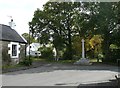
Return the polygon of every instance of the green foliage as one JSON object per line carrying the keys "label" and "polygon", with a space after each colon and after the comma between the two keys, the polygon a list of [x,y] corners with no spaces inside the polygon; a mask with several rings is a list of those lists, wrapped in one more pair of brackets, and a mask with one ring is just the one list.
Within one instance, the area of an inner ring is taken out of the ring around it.
{"label": "green foliage", "polygon": [[[61,48],[66,48],[68,53],[70,59],[72,59],[72,37],[77,34],[78,34],[83,37],[86,36],[86,32],[88,33],[89,32],[88,28],[87,29],[89,23],[93,23],[92,22],[88,22],[91,20],[92,14],[88,14],[85,12],[84,11],[80,12],[82,8],[83,9],[86,11],[90,11],[88,12],[93,13],[93,11],[95,16],[96,12],[93,10],[92,9],[97,7],[94,6],[97,4],[93,3],[92,4],[88,3],[84,3],[74,2],[75,3],[69,2],[49,2],[45,4],[43,8],[45,9],[41,10],[37,9],[34,14],[34,16],[31,22],[29,22],[29,25],[33,34],[34,35],[38,34],[40,35],[39,38],[41,43],[43,44],[47,44],[48,42],[52,42],[57,50],[61,50]],[[91,6],[91,9],[87,8],[89,7],[87,6]],[[52,41],[49,39],[52,38]],[[90,26],[89,28],[91,28]]]}
{"label": "green foliage", "polygon": [[32,36],[27,33],[23,33],[22,35],[26,40],[29,44],[29,42],[30,40],[30,43],[35,42],[37,42],[37,40],[35,40]]}
{"label": "green foliage", "polygon": [[110,48],[109,48],[111,44],[115,41],[118,41],[117,37],[116,39],[115,37],[118,32],[119,31],[117,31],[119,27],[116,26],[118,26],[117,22],[118,24],[118,5],[117,1],[116,3],[111,2],[107,3],[100,2],[102,3],[99,3],[99,8],[100,6],[99,10],[98,19],[97,18],[98,22],[97,20],[96,25],[98,25],[97,30],[96,30],[98,34],[102,35],[103,40],[102,47],[103,53],[105,57],[104,58],[104,59],[108,59],[109,61],[109,57],[110,55],[109,56],[110,50]]}
{"label": "green foliage", "polygon": [[82,52],[82,47],[81,40],[80,36],[74,36],[72,40],[73,42],[73,53],[75,56],[79,56],[79,58]]}
{"label": "green foliage", "polygon": [[69,58],[70,54],[68,50],[67,49],[64,53],[62,58],[65,60],[69,60]]}
{"label": "green foliage", "polygon": [[29,55],[28,57],[25,57],[25,59],[22,59],[24,60],[19,63],[21,65],[28,66],[32,65],[32,60],[33,59],[29,58]]}
{"label": "green foliage", "polygon": [[95,35],[90,39],[89,43],[91,47],[91,48],[95,49],[96,48],[100,48],[103,40],[101,36],[102,35]]}
{"label": "green foliage", "polygon": [[102,43],[103,39],[102,39],[101,35],[95,35],[90,39],[89,43],[91,47],[92,51],[93,49],[94,57],[98,58],[98,56],[101,52],[102,54],[101,46],[102,48]]}
{"label": "green foliage", "polygon": [[[18,68],[23,66],[19,64],[11,65],[13,64],[11,64],[9,65],[2,65],[2,69],[4,70],[5,69]],[[3,72],[4,74],[4,71]]]}
{"label": "green foliage", "polygon": [[118,2],[98,2],[100,3],[94,2],[73,2],[75,3],[69,2],[48,2],[44,5],[43,10],[38,9],[34,12],[34,16],[31,22],[29,22],[29,25],[31,29],[31,33],[33,34],[33,37],[39,35],[39,37],[40,43],[44,45],[49,43],[50,42],[52,43],[55,48],[56,48],[57,52],[62,51],[63,51],[63,58],[66,59],[71,59],[73,55],[75,56],[79,56],[81,53],[81,39],[84,38],[86,42],[85,43],[86,50],[87,56],[92,57],[97,56],[102,53],[105,59],[109,58],[110,49],[110,45],[113,44],[117,45],[119,48],[120,44],[120,35],[119,37],[120,31],[120,26],[117,25],[119,24],[118,20],[120,17],[118,13],[120,10],[120,3]]}
{"label": "green foliage", "polygon": [[46,47],[44,46],[39,49],[41,53],[41,57],[47,59],[53,59],[54,58],[53,54],[54,55],[52,47]]}
{"label": "green foliage", "polygon": [[117,45],[113,44],[111,44],[110,47],[110,49],[119,49],[119,47]]}
{"label": "green foliage", "polygon": [[120,49],[112,49],[114,50],[110,50],[109,55],[110,55],[108,59],[104,59],[104,62],[110,62],[117,63],[117,59],[119,59],[120,57]]}
{"label": "green foliage", "polygon": [[100,53],[99,55],[98,53],[98,58],[101,59],[105,58],[104,57],[104,55]]}
{"label": "green foliage", "polygon": [[[93,57],[98,56],[98,54],[102,53],[101,48],[102,44],[101,46],[103,40],[101,36],[102,35],[94,35],[93,37],[85,39],[85,45],[86,53],[86,57],[91,58],[95,58]],[[80,58],[82,51],[82,47],[81,42],[82,38],[79,37],[81,36],[74,36],[73,39],[73,48],[74,54],[75,56],[79,56]]]}

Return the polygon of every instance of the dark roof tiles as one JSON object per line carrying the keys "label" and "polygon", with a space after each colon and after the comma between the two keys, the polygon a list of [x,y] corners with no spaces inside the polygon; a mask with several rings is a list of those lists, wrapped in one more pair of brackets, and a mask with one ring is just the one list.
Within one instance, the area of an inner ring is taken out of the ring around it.
{"label": "dark roof tiles", "polygon": [[2,37],[1,35],[0,40],[5,41],[9,41],[22,43],[26,43],[26,41],[13,29],[9,26],[1,24],[0,25],[0,33],[2,33]]}

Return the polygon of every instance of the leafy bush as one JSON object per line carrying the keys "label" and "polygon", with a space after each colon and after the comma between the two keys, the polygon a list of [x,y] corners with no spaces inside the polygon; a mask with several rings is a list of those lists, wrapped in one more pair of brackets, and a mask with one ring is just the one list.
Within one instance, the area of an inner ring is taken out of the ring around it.
{"label": "leafy bush", "polygon": [[[70,60],[70,58],[73,53],[72,51],[70,52],[69,53],[68,48],[64,53],[62,58],[65,60]],[[73,58],[73,57],[72,56],[72,58]]]}
{"label": "leafy bush", "polygon": [[120,59],[120,49],[111,49],[109,53],[109,57],[107,58],[103,58],[103,62],[104,62],[117,63],[117,59]]}
{"label": "leafy bush", "polygon": [[102,54],[98,54],[98,58],[101,59],[105,58],[104,57],[104,55]]}
{"label": "leafy bush", "polygon": [[41,57],[48,59],[51,59],[52,58],[53,60],[54,56],[53,49],[50,47],[43,47],[39,49],[41,52]]}
{"label": "leafy bush", "polygon": [[24,60],[19,63],[21,65],[28,66],[32,65],[32,59],[28,57],[27,56]]}
{"label": "leafy bush", "polygon": [[109,62],[113,62],[117,63],[117,59],[120,59],[120,49],[114,49],[110,51],[110,55]]}

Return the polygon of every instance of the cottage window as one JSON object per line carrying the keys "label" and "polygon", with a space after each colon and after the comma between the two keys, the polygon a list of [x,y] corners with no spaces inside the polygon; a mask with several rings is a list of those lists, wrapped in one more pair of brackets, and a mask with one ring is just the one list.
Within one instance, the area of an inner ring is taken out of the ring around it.
{"label": "cottage window", "polygon": [[17,56],[17,45],[13,44],[12,47],[12,56]]}

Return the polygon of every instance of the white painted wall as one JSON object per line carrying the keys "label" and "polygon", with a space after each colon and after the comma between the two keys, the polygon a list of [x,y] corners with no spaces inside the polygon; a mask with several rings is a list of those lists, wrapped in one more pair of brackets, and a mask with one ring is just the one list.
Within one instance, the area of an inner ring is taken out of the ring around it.
{"label": "white painted wall", "polygon": [[37,50],[41,47],[39,43],[33,43],[31,44],[29,45],[31,46],[28,46],[26,50],[27,54],[28,57],[29,55],[29,47],[32,47],[30,49],[30,55],[32,56],[36,56],[36,52],[38,57],[39,56],[41,55],[40,51]]}

